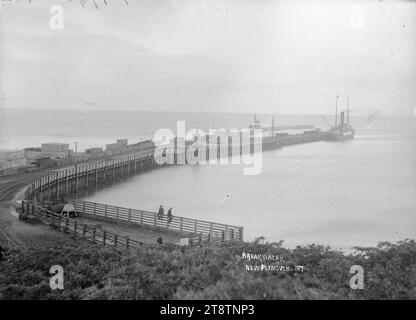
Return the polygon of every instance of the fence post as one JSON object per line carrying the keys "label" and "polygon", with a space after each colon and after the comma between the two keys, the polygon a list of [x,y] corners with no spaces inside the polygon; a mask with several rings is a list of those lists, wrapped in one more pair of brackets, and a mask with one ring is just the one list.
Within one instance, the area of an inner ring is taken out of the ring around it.
{"label": "fence post", "polygon": [[117,219],[119,219],[119,208],[117,205],[116,214]]}
{"label": "fence post", "polygon": [[86,236],[86,232],[87,226],[85,223],[83,226],[83,236]]}
{"label": "fence post", "polygon": [[68,172],[69,171],[65,170],[65,196],[68,197],[69,183]]}
{"label": "fence post", "polygon": [[95,167],[95,184],[96,188],[98,184],[98,169],[96,165]]}
{"label": "fence post", "polygon": [[93,227],[93,233],[92,238],[94,243],[95,243],[96,237],[96,227]]}
{"label": "fence post", "polygon": [[131,208],[129,208],[128,211],[128,220],[130,223],[131,219]]}
{"label": "fence post", "polygon": [[129,248],[129,238],[126,238],[126,248]]}
{"label": "fence post", "polygon": [[107,217],[107,210],[108,206],[106,203],[105,208],[105,217]]}
{"label": "fence post", "polygon": [[89,179],[89,168],[86,168],[85,175],[85,188],[88,189]]}
{"label": "fence post", "polygon": [[157,215],[158,214],[154,213],[154,227],[158,226],[157,225]]}
{"label": "fence post", "polygon": [[77,223],[79,222],[75,221],[74,224],[74,235],[77,235]]}
{"label": "fence post", "polygon": [[103,232],[103,246],[107,245],[106,244],[106,238],[107,234],[106,233],[108,232],[104,231]]}
{"label": "fence post", "polygon": [[141,219],[140,222],[141,220],[141,225],[143,225],[143,211],[141,211]]}
{"label": "fence post", "polygon": [[22,214],[26,213],[25,212],[24,208],[25,204],[25,201],[22,201],[22,205],[20,206],[22,206],[21,211],[22,209]]}
{"label": "fence post", "polygon": [[180,232],[182,235],[183,231],[183,217],[180,217]]}
{"label": "fence post", "polygon": [[210,226],[210,234],[214,233],[213,232],[213,224],[211,221]]}
{"label": "fence post", "polygon": [[198,220],[195,219],[194,222],[195,224],[194,229],[194,233],[197,233],[197,228]]}
{"label": "fence post", "polygon": [[95,202],[93,207],[94,213],[94,217],[96,214],[96,204]]}
{"label": "fence post", "polygon": [[114,236],[114,246],[117,247],[117,244],[118,236],[116,233]]}
{"label": "fence post", "polygon": [[[32,216],[36,215],[35,214],[35,206],[32,202]],[[28,213],[29,215],[29,212]]]}
{"label": "fence post", "polygon": [[78,195],[78,187],[79,181],[78,183],[79,175],[79,169],[77,166],[76,171],[76,182],[75,193],[76,191],[75,196],[76,199]]}
{"label": "fence post", "polygon": [[82,210],[83,208],[83,213],[85,213],[85,201],[83,201],[83,205]]}
{"label": "fence post", "polygon": [[57,198],[61,197],[60,196],[60,175],[59,170],[56,175],[57,182],[56,183],[56,190]]}

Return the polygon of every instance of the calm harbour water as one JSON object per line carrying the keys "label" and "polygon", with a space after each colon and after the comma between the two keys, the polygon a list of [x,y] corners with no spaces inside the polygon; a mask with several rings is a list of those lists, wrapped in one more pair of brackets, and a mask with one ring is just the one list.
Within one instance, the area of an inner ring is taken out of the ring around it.
{"label": "calm harbour water", "polygon": [[[346,248],[357,245],[376,245],[378,241],[393,241],[416,237],[416,117],[410,118],[383,118],[368,124],[364,118],[353,118],[357,131],[356,139],[344,142],[320,142],[286,147],[280,150],[262,152],[262,173],[256,176],[243,176],[243,165],[185,165],[160,169],[131,178],[128,182],[97,192],[86,200],[155,211],[161,203],[166,207],[173,206],[173,214],[243,226],[246,241],[262,235],[269,241],[283,240],[287,246],[309,243],[317,243]],[[187,114],[136,112],[74,112],[57,116],[53,125],[41,125],[45,118],[55,117],[53,113],[30,115],[40,125],[32,128],[22,128],[15,111],[9,111],[7,115],[9,133],[14,144],[19,147],[35,145],[47,141],[82,141],[85,147],[92,145],[102,145],[117,138],[127,137],[137,142],[142,137],[151,138],[155,130],[162,127],[170,128],[175,131],[175,120],[186,120],[189,126],[210,127],[246,127],[252,115]],[[325,128],[319,116],[282,116],[278,118],[279,124],[313,124]],[[262,115],[261,120],[270,121],[270,116]]]}

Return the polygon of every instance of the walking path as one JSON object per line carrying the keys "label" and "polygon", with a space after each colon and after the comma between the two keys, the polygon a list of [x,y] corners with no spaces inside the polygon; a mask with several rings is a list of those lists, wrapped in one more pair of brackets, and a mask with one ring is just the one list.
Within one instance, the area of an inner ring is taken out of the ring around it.
{"label": "walking path", "polygon": [[[32,244],[50,244],[54,243],[59,239],[66,239],[69,241],[75,241],[59,231],[53,230],[48,226],[41,223],[27,223],[19,220],[16,210],[16,200],[21,200],[24,196],[24,188],[33,181],[49,174],[48,170],[43,172],[30,173],[7,177],[0,177],[0,246],[11,249]],[[119,234],[141,242],[145,244],[156,244],[157,238],[161,236],[165,243],[178,243],[181,237],[175,233],[167,231],[157,231],[137,226],[105,222],[93,219],[77,218],[79,222],[95,226],[99,225],[104,230]]]}
{"label": "walking path", "polygon": [[48,172],[36,172],[7,177],[0,177],[0,245],[3,247],[12,249],[20,246],[24,246],[33,243],[49,243],[65,237],[63,234],[52,230],[46,226],[39,224],[34,225],[25,223],[19,220],[15,212],[16,201],[19,197],[23,197],[22,189],[32,181],[48,174]]}

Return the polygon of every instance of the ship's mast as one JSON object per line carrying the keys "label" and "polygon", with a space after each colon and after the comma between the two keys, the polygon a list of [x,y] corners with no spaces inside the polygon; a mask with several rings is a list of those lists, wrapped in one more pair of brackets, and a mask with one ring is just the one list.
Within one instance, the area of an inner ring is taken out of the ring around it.
{"label": "ship's mast", "polygon": [[337,114],[337,104],[339,96],[337,94],[336,97],[336,101],[335,116],[335,129],[338,125]]}
{"label": "ship's mast", "polygon": [[349,96],[347,96],[347,125],[350,125],[349,109]]}

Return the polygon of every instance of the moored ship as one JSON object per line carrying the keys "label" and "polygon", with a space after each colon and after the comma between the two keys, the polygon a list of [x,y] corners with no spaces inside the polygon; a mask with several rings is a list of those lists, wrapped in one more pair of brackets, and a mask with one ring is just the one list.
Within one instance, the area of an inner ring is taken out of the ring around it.
{"label": "moored ship", "polygon": [[342,141],[346,140],[353,139],[355,134],[355,130],[352,127],[348,126],[350,127],[346,127],[340,128],[342,127],[336,128],[335,128],[329,132],[328,133],[328,140],[331,141]]}
{"label": "moored ship", "polygon": [[[343,110],[340,114],[340,122],[338,123],[337,105],[336,104],[335,121],[335,125],[327,134],[327,140],[332,141],[341,141],[353,139],[355,134],[355,129],[351,126],[350,122],[349,111],[349,98],[348,96],[347,103],[347,109],[346,113]],[[338,97],[337,95],[337,99],[338,101]]]}

